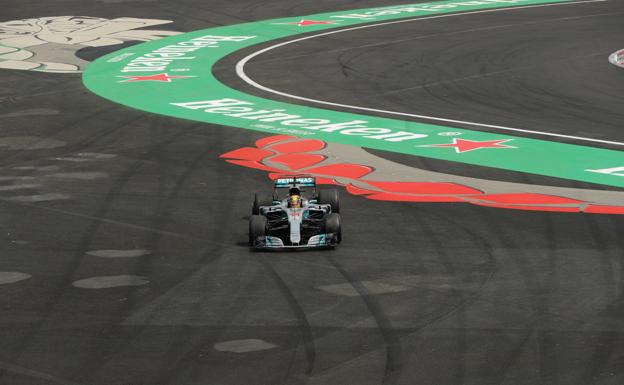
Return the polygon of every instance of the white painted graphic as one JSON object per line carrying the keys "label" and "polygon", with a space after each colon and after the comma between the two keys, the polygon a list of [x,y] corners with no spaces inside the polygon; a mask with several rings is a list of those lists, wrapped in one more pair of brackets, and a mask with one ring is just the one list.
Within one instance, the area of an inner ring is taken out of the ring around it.
{"label": "white painted graphic", "polygon": [[594,169],[596,170],[588,169],[584,171],[604,174],[611,175],[620,176],[624,176],[624,167],[613,167],[615,168],[599,169]]}
{"label": "white painted graphic", "polygon": [[609,56],[609,61],[616,66],[624,68],[624,49],[618,50],[620,51],[615,52]]}
{"label": "white painted graphic", "polygon": [[170,23],[173,22],[168,20],[129,18],[123,18],[110,19],[80,16],[58,16],[9,21],[0,23],[0,68],[62,73],[79,73],[88,63],[74,55],[79,50],[86,47],[99,47],[117,45],[129,41],[148,41],[155,40],[168,36],[179,34],[179,32],[160,30],[136,30],[141,28]]}

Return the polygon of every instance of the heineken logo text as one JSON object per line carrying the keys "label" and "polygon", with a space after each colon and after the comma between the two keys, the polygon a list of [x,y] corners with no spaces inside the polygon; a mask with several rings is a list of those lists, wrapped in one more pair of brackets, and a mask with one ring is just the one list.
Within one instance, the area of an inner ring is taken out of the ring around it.
{"label": "heineken logo text", "polygon": [[188,54],[203,48],[219,48],[221,42],[240,42],[254,38],[256,36],[219,36],[208,35],[189,40],[165,46],[136,58],[129,62],[120,72],[145,72],[156,71],[160,72],[165,71],[170,64],[175,60],[191,60],[196,58],[193,56],[187,56]]}
{"label": "heineken logo text", "polygon": [[406,14],[420,14],[424,12],[438,12],[441,10],[445,10],[457,8],[461,8],[467,6],[484,6],[496,4],[500,5],[509,4],[511,5],[526,2],[526,0],[474,0],[472,1],[462,1],[454,3],[437,4],[433,3],[425,3],[412,5],[380,8],[371,11],[367,11],[358,13],[346,14],[331,16],[332,18],[347,19],[373,19],[384,16]]}
{"label": "heineken logo text", "polygon": [[297,115],[286,113],[284,109],[256,109],[252,103],[229,98],[215,100],[175,103],[170,104],[193,110],[202,110],[207,113],[224,115],[233,118],[237,118],[267,123],[278,123],[285,127],[295,127],[300,129],[327,132],[337,132],[344,135],[360,136],[364,138],[383,140],[391,142],[401,142],[414,139],[420,139],[429,136],[425,134],[402,131],[396,131],[392,129],[366,126],[368,122],[364,120],[355,120],[344,122],[333,122],[329,119],[307,118]]}

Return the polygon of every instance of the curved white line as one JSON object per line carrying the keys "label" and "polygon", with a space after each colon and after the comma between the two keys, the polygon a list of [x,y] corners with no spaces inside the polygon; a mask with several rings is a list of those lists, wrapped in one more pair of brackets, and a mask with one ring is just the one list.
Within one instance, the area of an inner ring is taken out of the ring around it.
{"label": "curved white line", "polygon": [[264,86],[256,82],[246,74],[244,68],[247,63],[252,59],[271,50],[290,44],[324,36],[345,32],[374,27],[415,21],[459,16],[503,11],[520,9],[566,5],[572,5],[586,3],[604,2],[608,0],[585,0],[569,3],[546,4],[475,11],[454,14],[422,17],[359,26],[333,31],[326,32],[279,43],[255,52],[245,57],[236,64],[236,73],[245,82],[254,87],[267,92],[294,99],[320,104],[365,111],[424,119],[430,120],[489,128],[563,138],[591,142],[622,146],[624,146],[624,142],[620,142],[546,132],[510,127],[466,121],[423,115],[398,112],[364,107],[331,102],[308,98],[283,92]]}

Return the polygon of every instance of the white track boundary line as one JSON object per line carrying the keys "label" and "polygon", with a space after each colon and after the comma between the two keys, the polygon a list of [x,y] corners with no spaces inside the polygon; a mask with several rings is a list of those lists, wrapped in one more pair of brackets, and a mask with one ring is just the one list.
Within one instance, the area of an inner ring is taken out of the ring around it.
{"label": "white track boundary line", "polygon": [[511,131],[590,142],[607,144],[620,146],[624,146],[624,142],[610,141],[584,137],[545,132],[511,127],[466,121],[450,119],[425,115],[405,113],[337,103],[304,97],[283,92],[261,85],[249,77],[246,73],[244,67],[250,60],[271,50],[291,44],[315,38],[339,33],[374,27],[424,20],[443,18],[477,14],[497,12],[520,9],[534,8],[591,3],[604,2],[609,0],[585,0],[573,2],[524,6],[475,11],[454,14],[422,17],[366,25],[331,31],[304,37],[276,44],[253,53],[240,60],[236,65],[236,74],[244,81],[248,84],[263,91],[298,100],[337,107],[401,116],[451,123],[476,126],[507,131]]}

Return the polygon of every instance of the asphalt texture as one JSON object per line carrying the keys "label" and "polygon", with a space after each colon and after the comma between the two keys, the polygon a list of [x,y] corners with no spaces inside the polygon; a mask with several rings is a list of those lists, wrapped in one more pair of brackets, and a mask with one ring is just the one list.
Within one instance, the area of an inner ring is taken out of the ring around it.
{"label": "asphalt texture", "polygon": [[[129,109],[92,95],[81,84],[80,75],[1,70],[0,75],[0,341],[0,385],[244,385],[312,384],[316,385],[511,384],[624,384],[624,216],[506,210],[462,204],[425,204],[370,201],[341,191],[344,243],[337,250],[294,253],[256,253],[247,248],[247,222],[254,191],[271,189],[265,173],[226,163],[219,155],[251,144],[267,134],[167,118]],[[250,63],[250,73],[258,81],[296,94],[402,111],[471,119],[491,118],[491,123],[622,140],[622,92],[624,72],[606,61],[608,54],[624,47],[621,35],[622,2],[610,2],[506,12],[372,29],[294,46]],[[1,21],[60,15],[159,18],[175,22],[158,28],[184,31],[267,18],[402,3],[393,1],[234,1],[95,1],[29,2],[5,0]],[[259,93],[238,82],[223,61],[217,71],[223,80],[251,93]],[[478,169],[490,179],[521,178],[490,169]],[[424,160],[401,158],[403,164],[428,165]],[[92,58],[111,49],[81,53]],[[556,185],[562,182],[552,178],[540,182]]]}

